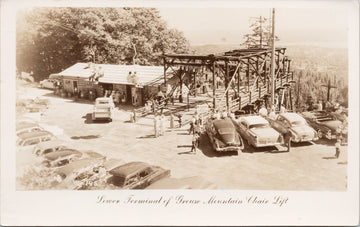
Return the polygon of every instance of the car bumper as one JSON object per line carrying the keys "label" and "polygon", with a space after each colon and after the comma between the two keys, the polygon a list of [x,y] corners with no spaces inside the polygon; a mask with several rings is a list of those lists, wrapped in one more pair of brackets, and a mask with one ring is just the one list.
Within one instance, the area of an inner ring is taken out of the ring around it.
{"label": "car bumper", "polygon": [[228,147],[218,148],[214,149],[218,152],[227,152],[236,151],[240,151],[244,148],[242,146],[238,147],[240,146],[230,146]]}
{"label": "car bumper", "polygon": [[107,113],[94,113],[93,117],[97,119],[106,119],[111,118],[111,114]]}
{"label": "car bumper", "polygon": [[317,141],[319,139],[316,137],[314,138],[294,138],[293,140],[293,137],[291,141],[296,143],[303,142]]}
{"label": "car bumper", "polygon": [[277,142],[273,143],[275,142],[271,142],[269,143],[255,143],[254,146],[255,147],[259,148],[262,147],[275,146],[280,145],[283,143]]}

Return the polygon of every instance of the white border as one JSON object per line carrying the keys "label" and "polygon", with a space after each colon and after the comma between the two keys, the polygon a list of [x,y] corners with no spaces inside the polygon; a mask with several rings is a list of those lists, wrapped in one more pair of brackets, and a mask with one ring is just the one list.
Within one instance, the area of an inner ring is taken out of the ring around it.
{"label": "white border", "polygon": [[[107,0],[97,1],[17,1],[3,0],[1,10],[1,225],[8,225],[359,225],[359,144],[359,105],[358,101],[359,93],[359,2],[331,1],[218,1],[173,1],[171,3],[164,1],[118,1]],[[348,147],[348,190],[344,192],[317,192],[220,190],[215,192],[209,191],[169,191],[165,192],[157,191],[49,191],[29,192],[15,191],[15,155],[13,142],[15,102],[15,25],[16,7],[53,6],[85,6],[104,7],[108,6],[117,7],[123,6],[138,7],[212,7],[231,8],[235,7],[250,8],[269,8],[273,7],[288,8],[347,8],[349,17],[349,98],[350,107],[349,118],[350,143]],[[289,202],[285,207],[244,205],[212,206],[199,205],[191,206],[186,205],[165,207],[142,206],[138,205],[130,206],[126,204],[114,205],[104,204],[100,205],[96,203],[98,195],[105,195],[107,198],[125,200],[131,193],[140,198],[156,198],[162,195],[165,197],[176,196],[181,194],[190,199],[207,199],[214,195],[220,198],[244,198],[248,196],[257,196],[261,198],[271,198],[277,195],[289,198]]]}

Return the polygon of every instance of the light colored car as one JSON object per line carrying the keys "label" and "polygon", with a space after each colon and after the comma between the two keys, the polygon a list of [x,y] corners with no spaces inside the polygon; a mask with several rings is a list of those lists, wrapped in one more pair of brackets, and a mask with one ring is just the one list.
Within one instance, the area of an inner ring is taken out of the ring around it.
{"label": "light colored car", "polygon": [[95,101],[95,103],[92,115],[92,120],[94,121],[98,119],[107,119],[112,122],[112,118],[114,105],[112,98],[108,98],[102,97],[101,98],[97,98]]}
{"label": "light colored car", "polygon": [[41,81],[40,80],[40,84],[39,82],[41,88],[54,89],[55,87],[55,81],[50,79],[45,79]]}
{"label": "light colored car", "polygon": [[46,141],[52,140],[55,137],[50,132],[46,131],[36,131],[34,132],[29,132],[21,133],[18,137],[16,142],[17,146],[24,147],[29,146],[33,146],[39,143]]}
{"label": "light colored car", "polygon": [[245,116],[238,119],[234,120],[235,121],[234,125],[235,125],[242,138],[248,142],[248,144],[257,147],[275,146],[283,143],[283,136],[279,132],[272,128],[268,121],[264,118],[260,116]]}
{"label": "light colored car", "polygon": [[67,149],[69,148],[66,144],[68,143],[66,142],[61,140],[55,139],[57,140],[52,140],[43,142],[38,144],[34,147],[33,153],[38,156],[42,156],[47,154],[50,153]]}
{"label": "light colored car", "polygon": [[45,130],[36,123],[32,122],[24,122],[24,121],[16,124],[16,135],[18,136],[23,133],[26,133],[40,131],[41,131]]}
{"label": "light colored car", "polygon": [[291,132],[291,141],[293,142],[297,142],[314,141],[318,140],[318,136],[316,131],[311,127],[309,126],[307,122],[303,117],[298,114],[294,113],[280,113],[275,120],[273,120],[269,118],[268,119],[272,127],[283,135],[289,131]]}

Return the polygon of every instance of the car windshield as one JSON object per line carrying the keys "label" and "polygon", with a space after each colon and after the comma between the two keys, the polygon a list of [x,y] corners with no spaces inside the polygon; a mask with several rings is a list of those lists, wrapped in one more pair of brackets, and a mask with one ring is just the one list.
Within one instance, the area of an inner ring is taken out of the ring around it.
{"label": "car windshield", "polygon": [[301,120],[294,120],[296,121],[292,121],[291,124],[294,126],[298,126],[306,124],[305,123],[305,121]]}
{"label": "car windshield", "polygon": [[234,129],[232,128],[220,128],[222,129],[218,129],[218,131],[220,135],[227,134],[233,134],[234,133]]}
{"label": "car windshield", "polygon": [[249,126],[249,129],[258,128],[268,128],[269,126],[269,124],[265,123],[261,123],[263,124],[254,124]]}

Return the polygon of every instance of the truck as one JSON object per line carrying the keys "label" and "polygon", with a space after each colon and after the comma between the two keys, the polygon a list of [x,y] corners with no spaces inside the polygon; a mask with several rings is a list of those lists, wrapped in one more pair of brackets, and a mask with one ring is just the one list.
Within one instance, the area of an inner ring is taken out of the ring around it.
{"label": "truck", "polygon": [[101,98],[97,98],[95,101],[94,107],[92,115],[92,120],[94,121],[99,119],[103,119],[107,120],[112,121],[112,117],[113,113],[114,105],[112,98],[108,98],[102,97]]}

